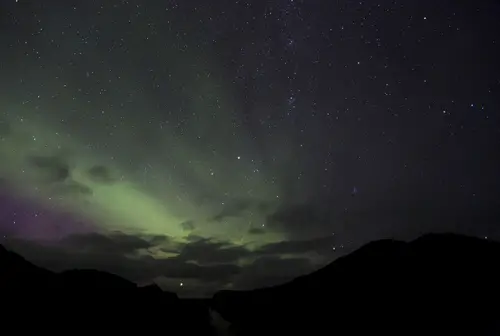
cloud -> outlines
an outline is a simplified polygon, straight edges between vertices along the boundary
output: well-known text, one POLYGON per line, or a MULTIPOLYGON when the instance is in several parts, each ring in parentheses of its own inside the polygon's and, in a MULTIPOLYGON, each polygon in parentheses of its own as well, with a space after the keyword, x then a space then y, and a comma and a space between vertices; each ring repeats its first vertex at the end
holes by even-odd
MULTIPOLYGON (((194 292, 207 291, 209 287, 215 290, 230 285, 239 289, 252 288, 286 282, 299 275, 311 272, 315 267, 306 256, 284 258, 284 255, 293 255, 311 252, 326 253, 327 248, 331 252, 332 237, 307 240, 272 243, 252 251, 243 246, 235 245, 229 242, 219 241, 191 235, 188 243, 175 242, 171 237, 160 235, 134 235, 117 231, 107 233, 73 234, 55 243, 50 244, 24 240, 10 240, 8 246, 36 264, 57 271, 72 269, 94 269, 109 272, 138 283, 147 283, 157 279, 163 279, 164 289, 178 291, 179 282, 190 283, 194 292), (241 258, 252 262, 243 266, 238 265, 241 258), (160 254, 162 251, 170 253, 171 257, 167 258, 160 254)), ((188 288, 183 286, 182 295, 191 295, 188 288)))
POLYGON ((194 222, 193 220, 189 220, 185 221, 180 224, 183 230, 186 231, 190 231, 194 230, 195 227, 194 222))
POLYGON ((335 243, 333 236, 331 237, 323 237, 307 240, 295 240, 278 242, 265 245, 257 250, 255 253, 265 255, 269 255, 276 254, 274 255, 287 254, 302 254, 311 252, 315 252, 321 255, 330 254, 335 243))
POLYGON ((225 203, 223 209, 210 219, 211 221, 220 222, 225 219, 229 217, 238 217, 243 213, 247 211, 256 211, 260 213, 266 212, 270 208, 270 204, 256 199, 248 198, 241 198, 228 201, 225 203))
POLYGON ((148 241, 154 246, 167 243, 172 243, 172 241, 170 237, 163 235, 153 235, 151 236, 147 236, 148 241))
POLYGON ((194 261, 201 264, 235 263, 242 258, 252 255, 252 252, 243 246, 235 245, 225 242, 217 242, 207 238, 203 238, 185 245, 181 250, 178 259, 189 261, 194 261))
POLYGON ((310 237, 315 236, 325 231, 324 229, 329 222, 327 218, 320 211, 310 204, 295 204, 280 207, 274 212, 268 215, 266 219, 266 225, 269 229, 282 231, 287 233, 290 238, 294 239, 300 237, 310 237))
POLYGON ((89 196, 93 194, 93 190, 88 186, 78 182, 74 181, 69 181, 63 184, 60 184, 54 187, 54 191, 60 194, 67 195, 74 195, 89 196))
POLYGON ((258 235, 267 233, 266 232, 266 230, 262 228, 250 228, 248 231, 249 234, 258 235))
POLYGON ((241 269, 239 266, 230 264, 225 264, 206 266, 199 265, 175 258, 170 258, 168 259, 156 260, 149 264, 148 270, 152 272, 151 277, 153 278, 162 276, 167 278, 188 279, 194 279, 206 282, 224 282, 229 280, 233 276, 240 273, 241 269))
MULTIPOLYGON (((138 250, 161 246, 167 246, 172 243, 171 238, 164 236, 142 236, 130 235, 120 232, 114 232, 107 234, 92 233, 69 236, 57 243, 46 244, 25 240, 10 240, 7 245, 11 249, 19 253, 37 265, 56 271, 61 271, 69 269, 94 269, 112 273, 136 282, 147 282, 159 277, 174 279, 189 279, 206 283, 219 282, 227 282, 232 277, 240 272, 240 267, 234 264, 200 265, 189 260, 202 261, 204 256, 207 252, 195 248, 184 250, 184 256, 165 258, 155 257, 151 254, 133 254, 138 250)), ((233 260, 235 258, 219 257, 219 260, 233 260)), ((217 250, 213 246, 211 250, 217 250)), ((207 242, 207 246, 212 245, 207 242)))
POLYGON ((204 237, 193 234, 189 234, 186 238, 189 242, 197 242, 197 241, 205 239, 204 237))
POLYGON ((253 201, 246 199, 236 199, 226 202, 222 210, 211 219, 213 221, 219 222, 229 217, 237 217, 243 212, 249 209, 253 205, 253 201))
POLYGON ((141 249, 146 249, 170 242, 169 238, 165 236, 155 236, 150 238, 146 237, 141 237, 133 235, 129 235, 119 232, 113 232, 113 233, 106 235, 95 233, 74 235, 70 236, 63 241, 66 246, 77 249, 81 251, 83 250, 107 254, 111 253, 122 254, 129 254, 141 249))
POLYGON ((70 178, 70 168, 69 163, 65 161, 62 157, 56 156, 28 156, 28 163, 38 171, 43 179, 48 182, 55 183, 60 182, 64 182, 70 178))
POLYGON ((62 195, 71 195, 88 196, 93 194, 93 190, 88 186, 80 182, 73 180, 71 176, 71 168, 69 163, 64 157, 55 155, 49 156, 30 156, 27 158, 28 162, 36 171, 38 177, 41 178, 44 182, 49 184, 53 192, 62 195))
POLYGON ((111 171, 108 167, 101 165, 94 165, 94 166, 90 168, 87 173, 89 177, 94 181, 98 183, 107 184, 111 184, 116 182, 117 180, 113 175, 111 171))

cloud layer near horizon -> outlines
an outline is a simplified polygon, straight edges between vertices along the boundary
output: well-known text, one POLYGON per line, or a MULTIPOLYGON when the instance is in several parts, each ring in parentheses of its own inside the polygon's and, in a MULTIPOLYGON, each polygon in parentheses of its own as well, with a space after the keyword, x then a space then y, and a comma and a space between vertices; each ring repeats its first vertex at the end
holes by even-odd
POLYGON ((320 266, 326 258, 331 258, 333 238, 302 241, 291 241, 269 244, 255 250, 239 245, 190 235, 187 243, 179 243, 167 236, 153 235, 138 236, 124 234, 120 232, 113 232, 105 235, 96 233, 76 234, 67 236, 59 241, 38 242, 19 239, 12 239, 6 242, 6 247, 22 255, 28 260, 39 266, 55 271, 62 271, 70 269, 94 269, 113 273, 139 284, 146 284, 154 281, 165 289, 176 292, 181 296, 207 296, 219 289, 248 289, 281 283, 313 270, 320 266))

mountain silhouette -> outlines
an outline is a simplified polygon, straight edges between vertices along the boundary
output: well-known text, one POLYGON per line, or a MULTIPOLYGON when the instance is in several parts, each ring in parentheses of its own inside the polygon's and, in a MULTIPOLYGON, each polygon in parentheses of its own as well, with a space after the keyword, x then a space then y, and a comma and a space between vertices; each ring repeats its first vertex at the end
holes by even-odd
POLYGON ((452 234, 429 234, 408 243, 391 240, 383 240, 370 243, 348 255, 340 258, 322 269, 279 286, 248 291, 220 291, 214 295, 212 306, 226 320, 232 323, 233 334, 240 335, 270 334, 353 335, 377 334, 386 335, 448 335, 457 334, 480 335, 499 335, 500 311, 499 305, 500 275, 500 243, 452 234))
POLYGON ((48 287, 55 283, 56 279, 54 273, 39 267, 25 260, 24 258, 17 254, 9 251, 0 244, 0 292, 15 290, 16 289, 40 287, 48 287))
POLYGON ((130 281, 109 273, 93 270, 71 270, 58 273, 52 272, 36 266, 17 254, 9 251, 0 245, 0 305, 6 313, 2 315, 3 327, 18 330, 29 329, 31 325, 28 321, 44 321, 36 324, 37 331, 64 332, 93 332, 107 330, 115 332, 124 331, 156 332, 163 330, 174 333, 209 335, 213 334, 207 303, 190 300, 180 300, 175 293, 165 292, 155 285, 140 287, 130 281))
POLYGON ((429 234, 410 242, 383 240, 372 242, 312 273, 278 286, 247 291, 218 291, 211 300, 179 299, 175 293, 164 292, 156 285, 142 287, 112 274, 91 270, 74 270, 56 273, 40 268, 0 245, 0 285, 1 305, 7 313, 2 314, 3 327, 7 330, 21 330, 32 324, 18 321, 45 321, 37 324, 37 331, 64 332, 92 332, 108 330, 121 331, 159 332, 192 335, 214 335, 213 324, 221 335, 283 335, 294 334, 317 335, 360 335, 369 334, 398 335, 500 335, 500 243, 487 240, 451 234, 429 234))

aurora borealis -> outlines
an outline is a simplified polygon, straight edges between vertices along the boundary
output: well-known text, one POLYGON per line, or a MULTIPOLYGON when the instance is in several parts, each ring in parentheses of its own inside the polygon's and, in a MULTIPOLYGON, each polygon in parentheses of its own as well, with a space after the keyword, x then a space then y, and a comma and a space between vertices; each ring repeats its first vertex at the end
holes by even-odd
POLYGON ((154 279, 165 288, 187 295, 204 295, 220 288, 245 288, 276 283, 311 270, 372 239, 387 237, 407 238, 423 232, 448 230, 498 238, 498 185, 499 105, 498 44, 489 32, 496 25, 489 2, 468 17, 469 9, 458 4, 440 5, 427 1, 369 3, 277 0, 267 1, 75 1, 3 1, 1 4, 0 105, 1 241, 36 263, 56 270, 74 267, 90 267, 110 271, 143 284, 154 279), (480 20, 486 28, 473 25, 480 20))

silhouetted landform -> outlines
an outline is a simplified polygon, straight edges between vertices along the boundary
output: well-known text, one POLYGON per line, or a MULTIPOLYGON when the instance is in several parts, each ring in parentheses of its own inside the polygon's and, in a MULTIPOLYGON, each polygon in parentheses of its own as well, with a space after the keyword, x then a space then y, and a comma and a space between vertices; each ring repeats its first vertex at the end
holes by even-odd
POLYGON ((36 331, 75 333, 87 330, 91 332, 128 332, 132 333, 159 332, 163 334, 196 335, 210 335, 216 333, 210 324, 211 317, 217 320, 219 334, 238 335, 500 335, 500 243, 481 239, 449 234, 431 234, 408 243, 391 240, 384 240, 373 242, 315 272, 279 286, 249 291, 220 291, 210 300, 180 300, 175 293, 166 293, 155 285, 141 287, 111 274, 89 270, 77 270, 55 273, 40 268, 0 246, 0 286, 1 304, 8 313, 2 315, 3 329, 19 331, 37 319, 36 331))
POLYGON ((72 270, 59 273, 55 273, 36 266, 15 253, 8 251, 0 245, 0 305, 3 311, 1 319, 3 328, 18 331, 35 327, 38 332, 59 332, 69 334, 86 332, 99 333, 115 332, 176 334, 197 335, 213 335, 213 329, 210 323, 209 304, 206 300, 180 300, 175 293, 165 292, 155 285, 141 287, 116 275, 93 270, 72 270))
POLYGON ((373 242, 317 271, 280 286, 250 291, 221 291, 215 294, 212 304, 224 319, 232 323, 233 335, 277 334, 341 335, 500 335, 500 295, 500 243, 487 240, 449 234, 430 234, 408 243, 391 240, 384 240, 373 242))

